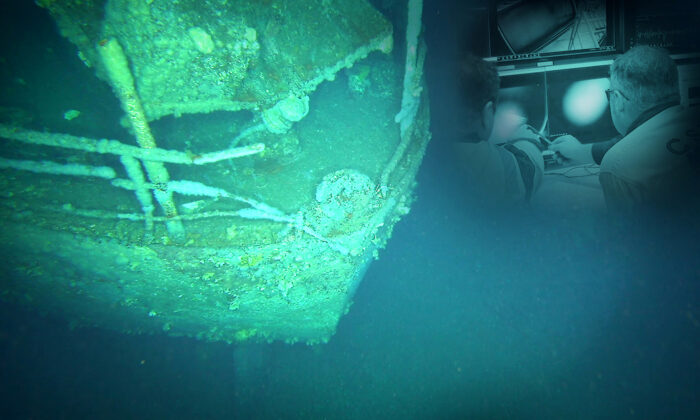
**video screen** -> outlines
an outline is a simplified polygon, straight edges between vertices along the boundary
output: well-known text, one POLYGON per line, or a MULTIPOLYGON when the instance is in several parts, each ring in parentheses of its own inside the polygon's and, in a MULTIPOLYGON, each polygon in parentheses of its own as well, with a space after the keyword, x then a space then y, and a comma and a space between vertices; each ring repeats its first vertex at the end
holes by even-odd
POLYGON ((636 0, 630 6, 633 17, 628 23, 630 30, 630 38, 628 42, 629 47, 640 45, 650 45, 664 48, 673 53, 689 53, 698 52, 700 36, 700 3, 696 2, 668 1, 664 0, 636 0))
POLYGON ((495 116, 494 127, 490 140, 496 144, 505 142, 512 139, 515 131, 521 124, 526 123, 540 130, 545 121, 546 93, 544 82, 544 73, 536 73, 532 74, 501 77, 501 87, 495 116))
POLYGON ((607 140, 618 135, 612 121, 607 98, 605 92, 610 86, 608 74, 608 66, 598 66, 585 68, 554 71, 547 73, 547 91, 549 114, 549 137, 565 134, 571 134, 583 143, 589 143, 607 140))
POLYGON ((568 52, 608 50, 613 48, 607 16, 607 0, 495 0, 495 27, 492 33, 492 56, 499 57, 513 55, 524 55, 536 53, 540 55, 555 55, 568 52))

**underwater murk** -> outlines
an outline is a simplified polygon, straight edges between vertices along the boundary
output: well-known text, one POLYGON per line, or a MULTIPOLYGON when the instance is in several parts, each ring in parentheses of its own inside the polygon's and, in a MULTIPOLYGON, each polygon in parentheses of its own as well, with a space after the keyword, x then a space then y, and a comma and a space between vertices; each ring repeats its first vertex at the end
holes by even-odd
POLYGON ((446 82, 427 70, 425 33, 434 30, 441 2, 409 1, 377 0, 43 0, 0 5, 0 244, 3 262, 0 279, 0 418, 459 418, 478 419, 695 418, 699 409, 700 298, 697 229, 691 226, 661 225, 642 230, 610 225, 603 215, 579 211, 564 215, 531 210, 502 214, 477 212, 448 168, 435 121, 451 110, 428 90, 446 82))

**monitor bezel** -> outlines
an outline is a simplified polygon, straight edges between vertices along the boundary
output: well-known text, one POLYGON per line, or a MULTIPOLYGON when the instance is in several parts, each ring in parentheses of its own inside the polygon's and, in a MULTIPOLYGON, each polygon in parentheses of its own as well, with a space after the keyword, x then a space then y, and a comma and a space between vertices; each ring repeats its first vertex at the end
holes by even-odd
POLYGON ((489 56, 484 59, 495 63, 499 66, 506 66, 521 67, 534 66, 540 63, 548 63, 557 64, 573 61, 601 59, 623 53, 627 49, 625 44, 629 37, 625 32, 625 19, 627 18, 624 5, 624 0, 605 0, 606 6, 606 24, 607 36, 611 44, 608 48, 584 49, 571 51, 553 52, 535 52, 520 54, 494 55, 493 51, 494 45, 500 34, 497 23, 497 0, 488 0, 489 32, 489 56))

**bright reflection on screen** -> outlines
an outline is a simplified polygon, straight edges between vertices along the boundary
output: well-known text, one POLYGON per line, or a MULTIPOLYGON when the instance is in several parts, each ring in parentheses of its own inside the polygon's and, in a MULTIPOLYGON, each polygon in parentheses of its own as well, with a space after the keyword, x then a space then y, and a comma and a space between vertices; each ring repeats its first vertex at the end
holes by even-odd
POLYGON ((564 114, 569 121, 573 124, 580 127, 592 124, 599 120, 607 110, 608 102, 604 91, 610 87, 610 81, 606 78, 593 79, 575 82, 568 88, 563 98, 562 105, 564 114))

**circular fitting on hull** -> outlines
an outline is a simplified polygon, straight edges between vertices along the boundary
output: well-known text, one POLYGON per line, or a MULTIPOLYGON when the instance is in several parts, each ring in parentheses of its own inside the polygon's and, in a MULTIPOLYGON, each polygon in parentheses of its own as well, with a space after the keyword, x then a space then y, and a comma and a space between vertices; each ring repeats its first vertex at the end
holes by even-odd
POLYGON ((286 133, 291 127, 293 123, 301 120, 308 114, 309 108, 309 97, 305 96, 301 98, 291 96, 280 101, 273 107, 262 112, 263 121, 269 132, 280 134, 286 133))

